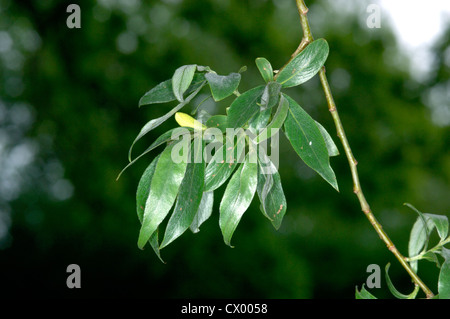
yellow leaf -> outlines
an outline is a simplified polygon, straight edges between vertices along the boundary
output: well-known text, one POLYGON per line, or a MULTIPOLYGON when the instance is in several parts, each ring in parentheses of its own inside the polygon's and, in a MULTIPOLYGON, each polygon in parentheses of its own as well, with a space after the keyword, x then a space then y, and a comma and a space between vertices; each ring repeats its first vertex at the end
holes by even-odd
POLYGON ((175 115, 175 119, 180 126, 183 127, 189 127, 193 128, 197 130, 205 130, 207 127, 186 113, 178 112, 175 115))

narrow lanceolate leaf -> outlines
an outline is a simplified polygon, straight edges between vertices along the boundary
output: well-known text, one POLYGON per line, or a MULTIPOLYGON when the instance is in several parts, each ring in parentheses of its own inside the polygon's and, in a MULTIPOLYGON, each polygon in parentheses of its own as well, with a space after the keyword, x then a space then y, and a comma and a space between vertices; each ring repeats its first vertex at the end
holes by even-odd
POLYGON ((258 149, 258 168, 257 191, 261 204, 261 208, 263 213, 272 223, 275 229, 279 229, 280 227, 287 208, 287 204, 281 183, 281 178, 275 166, 262 149, 258 149))
POLYGON ((249 121, 248 124, 248 129, 255 135, 256 135, 267 126, 268 122, 269 122, 272 111, 271 109, 266 109, 266 110, 259 112, 252 117, 249 121))
POLYGON ((146 202, 150 191, 150 187, 151 183, 156 167, 157 162, 161 155, 158 156, 154 158, 142 175, 137 188, 136 197, 137 213, 139 221, 142 223, 145 209, 146 202))
POLYGON ((199 208, 203 193, 204 180, 205 164, 202 154, 204 146, 204 141, 199 138, 195 138, 191 145, 190 154, 190 161, 187 165, 185 174, 179 192, 173 213, 168 222, 163 240, 161 244, 161 248, 167 246, 186 231, 192 223, 199 208))
POLYGON ((265 87, 265 88, 261 97, 260 108, 261 112, 269 108, 271 108, 278 104, 280 97, 281 85, 277 82, 269 82, 265 87))
POLYGON ((160 253, 159 240, 159 229, 157 228, 155 232, 150 236, 149 242, 153 250, 158 257, 161 261, 161 262, 165 263, 165 262, 162 258, 160 253))
POLYGON ((212 191, 210 192, 203 192, 202 198, 198 209, 190 226, 191 232, 196 233, 200 231, 200 226, 211 216, 213 208, 214 197, 214 193, 212 191))
MULTIPOLYGON (((165 103, 177 100, 173 92, 172 79, 169 79, 159 84, 146 93, 142 97, 139 102, 139 107, 145 105, 153 104, 158 103, 165 103)), ((200 87, 205 80, 204 74, 195 74, 190 86, 185 93, 190 93, 194 91, 200 87)))
POLYGON ((330 157, 337 156, 340 154, 338 149, 336 145, 330 135, 327 131, 319 122, 315 121, 317 126, 319 129, 325 141, 328 152, 330 157))
POLYGON ((177 143, 174 143, 167 146, 161 154, 156 166, 151 183, 148 197, 146 202, 143 219, 138 241, 138 246, 142 249, 164 219, 167 215, 173 204, 178 193, 179 188, 185 173, 187 161, 179 161, 179 164, 172 159, 172 150, 177 143))
MULTIPOLYGON (((408 252, 410 257, 414 257, 418 255, 422 250, 426 250, 429 234, 434 226, 431 220, 429 218, 426 222, 427 226, 426 227, 423 221, 419 216, 412 228, 408 245, 408 252)), ((418 269, 418 260, 414 260, 409 263, 416 273, 418 269)))
POLYGON ((216 115, 212 116, 207 120, 206 125, 209 128, 217 128, 221 130, 223 132, 225 132, 227 127, 227 116, 223 115, 216 115))
POLYGON ((256 138, 256 144, 257 144, 271 137, 279 131, 283 124, 287 116, 289 109, 289 102, 282 96, 281 96, 277 110, 270 123, 256 138))
POLYGON ((230 241, 237 226, 243 215, 251 203, 255 193, 257 185, 257 163, 252 163, 247 159, 233 175, 225 190, 220 206, 220 212, 219 225, 221 229, 225 243, 231 247, 230 241))
MULTIPOLYGON (((411 230, 410 236, 408 244, 408 251, 409 257, 414 257, 423 251, 426 251, 428 244, 429 237, 431 232, 435 226, 431 219, 426 217, 423 213, 418 210, 410 204, 406 203, 404 204, 409 207, 413 210, 419 215, 416 221, 411 230)), ((409 263, 416 273, 418 269, 418 260, 414 260, 409 263)))
POLYGON ((267 83, 271 81, 273 81, 273 69, 270 63, 267 59, 260 57, 261 58, 257 58, 256 61, 255 61, 259 71, 260 71, 261 75, 265 81, 267 83))
POLYGON ((310 44, 287 64, 279 73, 276 80, 278 82, 285 88, 299 85, 307 81, 317 74, 324 64, 328 56, 329 50, 328 43, 323 39, 319 39, 314 41, 310 44))
MULTIPOLYGON (((142 223, 145 209, 146 201, 148 197, 150 189, 151 181, 153 177, 155 171, 156 165, 160 156, 159 154, 150 164, 144 172, 139 182, 137 190, 136 197, 137 213, 139 221, 142 223)), ((161 257, 159 247, 158 239, 158 235, 157 230, 152 236, 149 241, 151 246, 161 261, 164 262, 161 257)))
POLYGON ((423 214, 428 218, 430 218, 433 222, 435 226, 441 241, 445 240, 447 238, 449 229, 449 222, 447 216, 442 215, 430 214, 423 214))
POLYGON ((178 68, 175 72, 172 78, 172 84, 173 92, 175 96, 178 101, 183 102, 184 100, 183 94, 184 94, 191 84, 196 70, 198 65, 186 65, 178 68))
POLYGON ((245 149, 245 134, 239 134, 236 143, 232 143, 229 138, 228 140, 230 144, 226 143, 221 146, 212 157, 205 170, 205 184, 204 191, 213 191, 221 186, 231 175, 235 169, 238 163, 238 159, 240 159, 245 149))
POLYGON ((291 98, 284 94, 282 95, 289 101, 289 111, 284 124, 286 135, 294 149, 304 162, 321 176, 337 190, 338 190, 338 186, 335 174, 330 165, 329 156, 327 148, 323 137, 314 120, 291 98))
POLYGON ((117 180, 118 180, 124 171, 139 160, 141 158, 148 153, 159 146, 172 140, 176 140, 180 137, 184 135, 190 135, 193 130, 192 128, 178 127, 173 129, 172 129, 164 133, 155 140, 142 154, 138 156, 127 165, 119 174, 117 178, 117 180))
POLYGON ((217 75, 216 73, 211 72, 206 74, 205 75, 205 79, 206 78, 210 87, 212 95, 215 101, 219 101, 231 95, 235 92, 239 85, 241 77, 240 73, 232 73, 226 76, 217 75))
POLYGON ((265 86, 259 86, 257 87, 245 92, 235 99, 231 105, 228 110, 228 127, 235 128, 239 128, 244 126, 256 113, 260 111, 260 107, 261 97, 264 91, 265 86))
POLYGON ((439 276, 438 285, 439 298, 442 299, 450 299, 450 249, 444 248, 446 247, 442 247, 441 255, 443 256, 445 260, 441 268, 439 276))
POLYGON ((365 289, 364 284, 363 284, 361 289, 359 292, 357 286, 356 288, 355 295, 355 299, 377 299, 377 298, 365 289))
POLYGON ((148 122, 147 122, 133 142, 130 148, 129 153, 129 160, 131 163, 131 153, 134 146, 137 141, 152 130, 160 125, 172 116, 192 100, 198 93, 202 88, 204 84, 204 81, 203 84, 197 88, 194 92, 189 95, 184 102, 180 103, 174 108, 169 112, 163 116, 155 119, 153 119, 148 122))

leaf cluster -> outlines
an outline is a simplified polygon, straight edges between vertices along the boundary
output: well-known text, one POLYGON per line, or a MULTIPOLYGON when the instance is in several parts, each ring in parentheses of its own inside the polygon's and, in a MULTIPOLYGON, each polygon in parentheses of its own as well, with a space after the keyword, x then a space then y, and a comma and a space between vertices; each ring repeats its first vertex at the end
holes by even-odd
MULTIPOLYGON (((209 67, 193 64, 180 67, 174 72, 173 77, 159 84, 147 92, 139 101, 139 106, 177 101, 177 105, 164 116, 150 120, 141 130, 130 147, 128 168, 144 155, 162 145, 166 145, 147 167, 139 182, 136 198, 138 217, 141 223, 138 245, 142 250, 148 241, 160 259, 160 249, 168 245, 190 228, 193 233, 199 232, 199 228, 212 214, 215 190, 226 183, 225 191, 220 202, 219 224, 225 243, 230 246, 232 235, 257 193, 262 214, 278 229, 286 212, 287 204, 277 167, 264 149, 258 146, 272 140, 279 131, 283 132, 301 159, 338 191, 338 186, 335 174, 330 164, 330 157, 338 155, 338 150, 330 135, 322 125, 317 122, 293 99, 284 93, 283 89, 300 85, 313 77, 323 66, 327 58, 329 49, 326 40, 318 39, 310 44, 278 72, 274 71, 269 61, 263 57, 255 60, 265 84, 254 87, 241 94, 238 89, 243 69, 236 73, 219 75, 209 67), (198 114, 197 119, 178 111, 191 103, 204 87, 209 87, 210 95, 215 102, 235 96, 224 115, 198 114), (174 115, 181 127, 171 129, 158 138, 140 155, 132 160, 132 150, 135 143, 148 133, 174 115), (218 138, 208 133, 209 128, 225 132, 229 129, 240 130, 251 133, 218 138), (162 224, 172 210, 161 243, 158 237, 162 224), (172 156, 174 152, 182 155, 183 160, 175 161, 172 156), (206 119, 205 123, 199 122, 206 119)), ((198 107, 193 107, 191 115, 196 116, 198 107)))

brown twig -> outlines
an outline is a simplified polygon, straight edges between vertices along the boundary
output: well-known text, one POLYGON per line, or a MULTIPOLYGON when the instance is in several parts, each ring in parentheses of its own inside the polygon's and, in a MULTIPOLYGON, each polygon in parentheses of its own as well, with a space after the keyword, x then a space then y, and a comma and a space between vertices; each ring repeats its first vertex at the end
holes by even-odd
MULTIPOLYGON (((345 133, 342 123, 340 119, 326 75, 324 66, 319 73, 320 79, 325 95, 329 110, 333 119, 337 130, 337 134, 342 143, 350 166, 353 183, 353 190, 359 201, 363 212, 379 236, 411 277, 414 283, 420 287, 426 295, 427 298, 431 298, 435 295, 432 292, 419 277, 410 266, 405 257, 399 251, 383 229, 381 225, 376 219, 363 193, 360 183, 357 168, 357 162, 353 154, 345 133)), ((299 46, 294 53, 291 59, 299 53, 310 43, 314 40, 310 28, 307 15, 308 9, 303 0, 296 0, 297 7, 299 12, 303 33, 303 37, 299 46)))

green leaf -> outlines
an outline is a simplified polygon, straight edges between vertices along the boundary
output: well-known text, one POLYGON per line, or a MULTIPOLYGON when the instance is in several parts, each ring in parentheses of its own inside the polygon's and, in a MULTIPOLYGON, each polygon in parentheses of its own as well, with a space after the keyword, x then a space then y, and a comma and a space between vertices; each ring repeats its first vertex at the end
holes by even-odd
POLYGON ((249 120, 248 125, 248 129, 255 135, 259 133, 260 131, 266 127, 269 121, 272 111, 271 109, 266 109, 266 110, 259 112, 256 114, 249 120))
POLYGON ((289 111, 289 103, 285 97, 281 96, 277 110, 272 120, 268 126, 256 137, 256 145, 276 134, 282 126, 286 118, 289 111))
POLYGON ((416 296, 417 295, 419 286, 418 285, 411 294, 407 295, 401 293, 396 289, 391 280, 389 276, 388 272, 390 265, 390 263, 388 263, 385 268, 386 277, 386 281, 389 289, 390 291, 396 298, 401 299, 414 299, 416 296))
POLYGON ((336 145, 330 135, 327 131, 319 122, 315 121, 317 126, 319 129, 325 141, 329 155, 330 157, 337 156, 340 154, 338 149, 336 145))
POLYGON ((439 276, 438 285, 439 298, 442 299, 450 299, 450 249, 444 248, 446 247, 442 247, 441 255, 444 257, 445 261, 442 266, 440 272, 439 276))
POLYGON ((259 71, 260 71, 261 75, 266 83, 267 83, 274 80, 273 77, 273 69, 269 61, 266 59, 262 57, 258 58, 255 61, 259 71))
POLYGON ((191 231, 194 233, 196 233, 200 231, 199 227, 211 216, 213 208, 214 194, 212 191, 210 192, 203 192, 202 198, 199 207, 190 227, 191 231))
POLYGON ((125 170, 131 166, 135 163, 141 158, 148 153, 157 147, 167 142, 174 140, 176 140, 181 136, 189 134, 190 135, 193 130, 192 128, 182 127, 178 127, 170 130, 164 133, 160 136, 141 154, 129 163, 126 166, 119 174, 117 178, 117 180, 118 180, 125 170))
POLYGON ((260 148, 258 151, 258 166, 257 187, 257 191, 261 204, 261 209, 263 213, 272 223, 275 229, 279 229, 280 227, 287 208, 287 204, 281 183, 281 178, 275 166, 267 155, 266 155, 264 150, 260 148))
POLYGON ((205 74, 205 78, 206 78, 209 84, 213 97, 215 101, 219 101, 233 94, 238 87, 240 82, 241 76, 239 73, 232 73, 226 76, 217 75, 217 74, 212 72, 205 74))
POLYGON ((234 128, 238 128, 243 127, 245 123, 251 119, 256 113, 260 111, 259 102, 266 86, 258 86, 242 94, 234 100, 228 110, 228 127, 234 128))
MULTIPOLYGON (((145 105, 153 104, 158 103, 165 103, 177 100, 173 92, 172 79, 169 79, 159 84, 146 93, 141 98, 139 102, 139 107, 145 105)), ((186 92, 190 93, 194 91, 200 87, 205 80, 204 74, 195 74, 191 84, 186 92)))
MULTIPOLYGON (((428 242, 428 233, 433 229, 434 225, 430 219, 427 220, 427 227, 424 226, 423 220, 419 217, 414 224, 410 234, 410 238, 408 244, 408 251, 409 257, 414 257, 421 253, 421 250, 425 251, 427 247, 426 243, 428 242)), ((416 273, 418 269, 418 260, 410 261, 410 265, 416 273)))
POLYGON ((133 142, 129 150, 129 154, 128 155, 130 163, 131 161, 131 156, 132 150, 137 141, 152 130, 160 125, 172 116, 192 100, 198 93, 201 90, 205 83, 203 81, 203 84, 196 89, 193 93, 191 93, 185 101, 179 104, 169 112, 163 116, 155 119, 153 119, 148 122, 147 122, 133 142))
POLYGON ((263 111, 269 108, 271 108, 277 104, 278 104, 280 97, 281 86, 279 83, 275 82, 269 82, 265 87, 265 88, 261 97, 260 110, 263 111))
POLYGON ((202 72, 210 72, 212 71, 210 67, 208 66, 203 66, 197 65, 197 71, 202 72))
POLYGON ((152 179, 148 199, 147 197, 144 213, 142 225, 139 236, 138 243, 139 248, 143 249, 146 243, 157 229, 168 213, 172 206, 178 193, 179 188, 184 176, 186 169, 187 161, 175 162, 172 157, 172 151, 175 145, 179 143, 183 143, 183 141, 182 141, 168 145, 162 153, 157 163, 152 179))
POLYGON ((158 227, 156 230, 151 236, 149 240, 149 242, 153 250, 161 262, 165 263, 165 262, 162 258, 160 252, 159 241, 158 237, 159 231, 158 227))
POLYGON ((216 152, 208 164, 205 171, 205 187, 204 191, 212 191, 218 188, 226 181, 236 168, 239 159, 242 155, 241 151, 245 148, 245 134, 239 134, 236 142, 231 141, 229 135, 227 138, 229 142, 222 145, 216 152))
MULTIPOLYGON (((204 103, 213 96, 209 94, 200 102, 194 107, 190 114, 193 116, 196 115, 197 112, 203 103, 204 103)), ((206 121, 211 115, 205 110, 203 109, 202 108, 197 116, 198 121, 199 120, 204 120, 206 121)))
MULTIPOLYGON (((145 207, 146 201, 148 197, 150 189, 151 181, 153 177, 158 160, 161 156, 159 154, 149 165, 143 174, 139 182, 136 195, 136 202, 138 219, 142 224, 145 207)), ((150 244, 157 255, 162 262, 164 262, 161 257, 159 249, 158 239, 158 235, 157 230, 149 240, 150 244)))
POLYGON ((284 94, 282 95, 289 101, 289 111, 284 124, 286 135, 294 149, 304 162, 321 176, 337 190, 338 188, 336 177, 330 165, 329 156, 325 141, 321 133, 314 120, 291 98, 284 94))
MULTIPOLYGON (((419 215, 416 221, 411 230, 410 236, 408 244, 408 251, 409 257, 414 257, 421 253, 421 251, 425 252, 427 250, 429 237, 431 232, 435 226, 433 220, 415 208, 415 207, 408 203, 405 203, 405 205, 412 209, 419 215)), ((418 260, 414 260, 409 262, 414 271, 417 272, 418 268, 418 260)))
POLYGON ((227 127, 227 116, 223 115, 214 115, 207 120, 206 125, 207 127, 212 128, 217 128, 221 130, 223 132, 225 132, 227 127))
POLYGON ((426 213, 428 214, 423 214, 428 218, 430 218, 433 222, 435 226, 441 241, 445 240, 448 236, 449 224, 447 216, 442 215, 430 214, 426 213))
POLYGON ((190 156, 190 160, 187 165, 185 174, 181 184, 178 196, 173 213, 168 222, 163 240, 161 244, 161 249, 168 245, 185 232, 192 223, 199 208, 203 193, 205 166, 203 155, 204 141, 200 138, 195 138, 191 145, 190 156))
POLYGON ((144 172, 140 179, 137 190, 136 195, 137 214, 140 222, 142 223, 143 219, 146 201, 148 197, 150 189, 151 181, 153 177, 158 159, 160 158, 160 154, 155 157, 144 172))
POLYGON ((377 299, 377 298, 365 289, 364 284, 363 284, 361 289, 362 290, 358 291, 358 287, 356 287, 355 296, 356 299, 377 299))
POLYGON ((323 39, 318 39, 309 44, 309 45, 288 63, 279 73, 276 80, 278 82, 285 88, 296 86, 301 84, 307 81, 320 71, 328 56, 329 50, 328 43, 323 39))
POLYGON ((191 84, 196 70, 198 65, 193 65, 186 65, 178 68, 175 72, 172 78, 172 84, 173 92, 176 98, 180 102, 184 101, 183 93, 184 94, 191 84))
POLYGON ((241 67, 238 72, 239 74, 243 73, 247 71, 247 65, 246 67, 245 65, 241 67))
POLYGON ((427 260, 431 262, 434 262, 438 268, 441 268, 441 265, 439 260, 436 254, 437 253, 431 252, 433 251, 429 251, 424 254, 424 255, 420 256, 423 257, 420 259, 424 259, 427 260))
POLYGON ((223 235, 224 241, 228 245, 232 247, 230 243, 233 234, 237 226, 243 215, 249 206, 254 196, 257 185, 257 163, 250 163, 247 156, 247 159, 233 175, 225 190, 223 197, 221 201, 219 211, 220 209, 219 225, 223 235))

